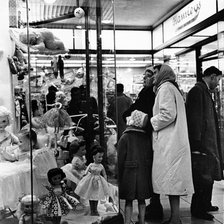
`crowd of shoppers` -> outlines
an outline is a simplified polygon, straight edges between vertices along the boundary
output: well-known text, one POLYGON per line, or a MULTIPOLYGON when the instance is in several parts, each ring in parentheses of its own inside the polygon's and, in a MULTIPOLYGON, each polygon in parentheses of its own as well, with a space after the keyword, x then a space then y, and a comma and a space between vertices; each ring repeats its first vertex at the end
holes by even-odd
POLYGON ((220 141, 217 117, 213 99, 211 94, 217 86, 222 74, 220 70, 213 66, 206 69, 202 75, 202 80, 196 83, 194 87, 189 91, 185 104, 182 94, 176 82, 176 75, 170 66, 166 64, 162 64, 146 69, 144 75, 144 87, 139 94, 137 99, 123 114, 123 119, 126 121, 127 127, 121 136, 118 142, 118 173, 120 192, 120 198, 125 200, 125 224, 131 223, 132 209, 132 201, 138 199, 139 221, 136 223, 145 224, 145 218, 155 218, 152 213, 158 210, 154 214, 158 218, 162 219, 162 206, 160 202, 160 194, 168 195, 170 204, 170 218, 163 224, 180 224, 180 196, 187 195, 192 195, 191 209, 191 213, 194 217, 206 220, 212 220, 214 216, 207 212, 216 211, 220 208, 211 204, 212 191, 214 180, 218 181, 223 179, 223 164, 221 154, 220 141), (146 207, 144 200, 151 197, 150 205, 146 207))

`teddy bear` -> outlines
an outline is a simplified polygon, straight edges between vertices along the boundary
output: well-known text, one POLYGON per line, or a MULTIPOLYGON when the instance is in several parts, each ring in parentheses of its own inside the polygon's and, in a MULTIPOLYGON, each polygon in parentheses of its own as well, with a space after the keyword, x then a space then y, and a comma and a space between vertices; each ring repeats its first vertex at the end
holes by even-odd
POLYGON ((30 44, 30 47, 35 50, 42 51, 51 50, 55 51, 56 50, 60 50, 65 51, 65 47, 62 41, 53 34, 49 29, 45 28, 37 28, 39 29, 30 28, 29 31, 29 40, 27 37, 27 31, 25 30, 21 31, 19 35, 19 40, 24 44, 30 44))

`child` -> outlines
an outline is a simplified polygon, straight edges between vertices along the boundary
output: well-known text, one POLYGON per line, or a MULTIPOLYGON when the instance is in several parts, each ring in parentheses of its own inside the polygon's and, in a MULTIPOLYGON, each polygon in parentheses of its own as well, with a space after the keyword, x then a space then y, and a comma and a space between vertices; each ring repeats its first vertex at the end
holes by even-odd
POLYGON ((51 221, 55 224, 60 224, 62 214, 63 215, 69 214, 68 213, 70 209, 77 207, 75 206, 79 203, 77 199, 71 196, 66 193, 66 187, 64 181, 63 181, 66 176, 62 169, 58 168, 54 168, 49 170, 47 174, 48 178, 48 180, 51 186, 46 186, 46 187, 49 192, 50 193, 41 200, 42 210, 46 210, 47 216, 47 220, 51 221))
MULTIPOLYGON (((14 148, 18 148, 19 140, 15 135, 11 133, 6 130, 6 127, 10 125, 12 119, 10 111, 8 111, 8 109, 3 106, 0 106, 0 161, 4 161, 8 159, 4 156, 6 150, 10 148, 10 151, 14 149, 14 148)), ((15 161, 15 159, 12 160, 15 161)))
POLYGON ((145 214, 145 199, 149 198, 152 194, 151 172, 152 160, 152 149, 150 141, 150 137, 147 135, 143 129, 147 122, 147 115, 140 111, 135 110, 131 114, 131 116, 127 118, 127 127, 118 142, 118 173, 119 193, 120 199, 125 199, 125 224, 131 223, 131 219, 133 208, 132 204, 134 199, 138 199, 139 221, 140 224, 144 224, 145 214))
POLYGON ((89 200, 90 208, 92 217, 93 216, 98 216, 99 214, 97 210, 98 201, 104 199, 109 195, 109 191, 108 184, 106 180, 107 178, 106 174, 105 169, 101 163, 103 158, 104 152, 102 148, 98 145, 94 145, 92 149, 92 153, 93 159, 94 162, 89 164, 86 170, 85 175, 78 184, 75 190, 75 193, 80 196, 80 198, 86 199, 89 200))

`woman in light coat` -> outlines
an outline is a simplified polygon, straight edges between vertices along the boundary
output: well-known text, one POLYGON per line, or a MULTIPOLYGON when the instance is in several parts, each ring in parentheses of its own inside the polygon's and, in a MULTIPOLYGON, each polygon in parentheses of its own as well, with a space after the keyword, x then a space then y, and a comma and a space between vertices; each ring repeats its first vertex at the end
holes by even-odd
POLYGON ((192 194, 194 190, 193 188, 191 164, 190 150, 187 127, 185 107, 183 98, 175 81, 176 77, 173 70, 168 65, 164 64, 160 66, 155 66, 156 73, 155 78, 155 91, 156 95, 155 102, 153 109, 153 116, 151 119, 153 130, 153 148, 154 154, 152 172, 152 177, 153 191, 158 194, 165 194, 169 196, 171 211, 171 216, 169 220, 164 223, 177 224, 181 223, 179 212, 180 195, 192 194))

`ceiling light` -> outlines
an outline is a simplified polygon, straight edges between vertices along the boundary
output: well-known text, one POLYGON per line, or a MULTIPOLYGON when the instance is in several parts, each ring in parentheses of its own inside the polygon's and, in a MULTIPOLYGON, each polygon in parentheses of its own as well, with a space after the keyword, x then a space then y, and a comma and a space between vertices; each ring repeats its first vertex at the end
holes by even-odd
POLYGON ((106 24, 110 24, 111 22, 111 20, 102 20, 102 23, 106 24))
POLYGON ((131 61, 135 61, 137 59, 133 58, 128 59, 131 61))
POLYGON ((82 26, 81 25, 77 25, 76 28, 78 29, 82 29, 82 26))
POLYGON ((45 0, 43 1, 47 4, 52 4, 57 0, 45 0))

